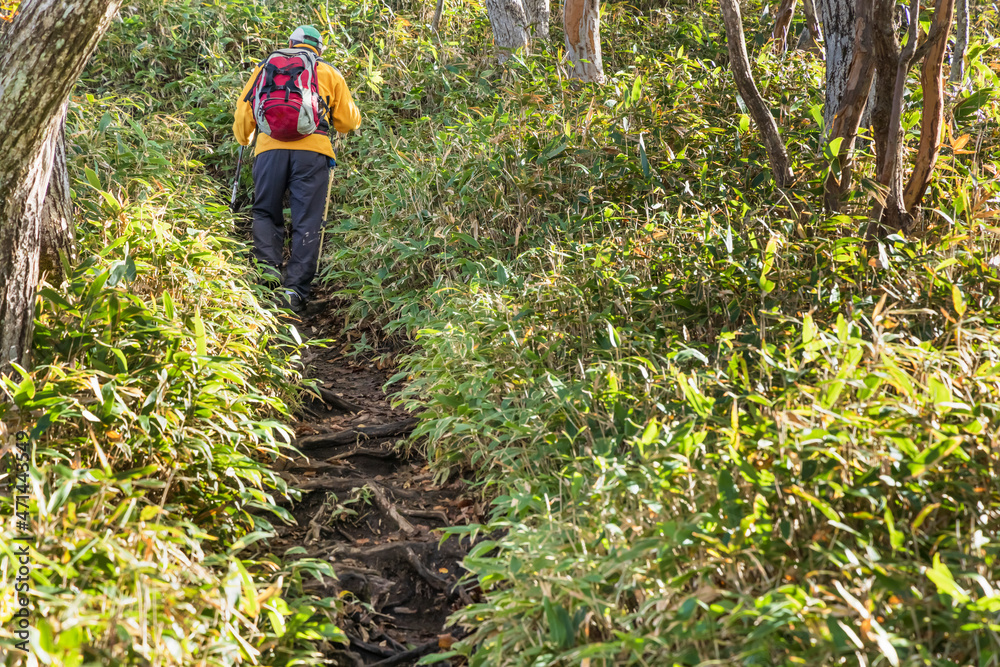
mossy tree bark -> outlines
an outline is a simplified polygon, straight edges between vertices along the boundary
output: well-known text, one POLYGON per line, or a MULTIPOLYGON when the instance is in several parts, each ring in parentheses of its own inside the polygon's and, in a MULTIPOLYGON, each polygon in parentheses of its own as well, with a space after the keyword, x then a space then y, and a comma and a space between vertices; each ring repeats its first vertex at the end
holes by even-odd
POLYGON ((22 5, 11 26, 5 30, 0 45, 0 118, 4 119, 4 132, 0 133, 0 373, 10 372, 12 361, 29 365, 35 296, 39 274, 40 224, 62 122, 62 110, 74 84, 118 8, 121 0, 35 0, 22 5))

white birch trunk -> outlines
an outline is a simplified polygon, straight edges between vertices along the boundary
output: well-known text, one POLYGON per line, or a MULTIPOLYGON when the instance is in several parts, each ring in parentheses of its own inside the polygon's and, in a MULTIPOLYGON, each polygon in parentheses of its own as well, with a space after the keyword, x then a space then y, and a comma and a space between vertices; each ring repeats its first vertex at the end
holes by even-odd
POLYGON ((564 25, 567 54, 573 65, 571 75, 584 81, 601 83, 605 82, 601 53, 599 0, 566 0, 564 7, 564 25))
POLYGON ((951 62, 950 81, 954 83, 960 83, 964 82, 965 66, 964 60, 968 45, 969 29, 968 0, 956 0, 956 13, 955 20, 956 28, 955 45, 952 54, 951 62))
POLYGON ((120 4, 120 0, 35 0, 21 5, 21 12, 4 32, 0 50, 0 117, 4 126, 0 136, 0 373, 9 373, 11 360, 29 366, 35 300, 38 278, 41 212, 48 187, 64 105, 73 86, 120 4))
POLYGON ((529 43, 527 28, 527 16, 521 0, 486 0, 486 5, 498 52, 498 60, 502 64, 508 59, 514 50, 527 48, 529 43))
POLYGON ((847 84, 847 75, 853 56, 856 0, 818 0, 817 5, 825 43, 826 81, 824 116, 825 127, 827 132, 832 128, 834 116, 840 107, 841 99, 847 84))
POLYGON ((550 36, 549 30, 551 9, 550 11, 550 0, 525 0, 524 4, 528 23, 529 32, 534 38, 547 41, 550 36))

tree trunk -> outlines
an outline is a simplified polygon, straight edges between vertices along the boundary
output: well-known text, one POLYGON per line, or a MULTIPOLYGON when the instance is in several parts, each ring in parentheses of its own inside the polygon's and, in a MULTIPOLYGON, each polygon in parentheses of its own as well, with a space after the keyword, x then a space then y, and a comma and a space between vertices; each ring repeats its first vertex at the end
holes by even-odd
POLYGON ((872 42, 871 25, 873 13, 872 0, 857 0, 855 37, 852 60, 847 77, 847 84, 830 132, 830 139, 842 138, 837 157, 840 167, 840 178, 831 170, 825 183, 825 204, 828 211, 839 211, 841 199, 851 186, 853 169, 851 156, 863 113, 867 105, 875 69, 872 42))
POLYGON ((574 66, 571 76, 587 81, 601 83, 605 81, 601 52, 599 0, 566 0, 564 7, 564 25, 567 53, 574 66))
POLYGON ((754 82, 746 49, 741 17, 738 0, 720 0, 727 38, 730 61, 738 91, 750 110, 752 116, 760 131, 776 182, 780 188, 789 185, 794 178, 788 155, 782 140, 776 123, 754 82))
POLYGON ((921 83, 923 94, 923 105, 920 140, 911 176, 904 193, 904 201, 907 211, 916 217, 933 173, 939 150, 943 117, 943 64, 952 22, 955 0, 937 0, 926 45, 927 51, 921 71, 921 83))
POLYGON ((508 59, 514 50, 528 47, 527 17, 521 0, 486 0, 486 5, 489 18, 498 50, 498 60, 502 64, 508 59))
MULTIPOLYGON (((870 239, 880 236, 891 229, 911 230, 914 218, 907 212, 903 199, 903 131, 901 125, 902 104, 906 77, 915 54, 918 35, 919 21, 911 19, 906 47, 901 52, 896 34, 897 21, 894 0, 876 0, 873 28, 877 75, 877 104, 873 119, 876 143, 876 174, 878 182, 887 188, 885 202, 879 202, 873 207, 865 237, 870 239)), ((911 0, 911 16, 919 16, 919 0, 911 0)))
POLYGON ((816 11, 813 0, 803 0, 803 13, 806 24, 800 35, 796 48, 799 50, 813 50, 822 53, 819 47, 819 43, 822 39, 822 35, 817 17, 816 11))
POLYGON ((787 49, 787 37, 791 21, 794 15, 796 4, 796 0, 780 0, 779 8, 776 14, 775 23, 772 30, 772 45, 775 53, 784 53, 787 49))
POLYGON ((432 22, 432 31, 436 34, 438 33, 443 12, 444 4, 444 0, 437 0, 435 11, 432 22))
POLYGON ((44 201, 40 223, 40 247, 39 268, 40 272, 52 276, 62 276, 63 268, 60 253, 64 253, 71 263, 76 261, 76 243, 69 181, 66 163, 65 122, 68 101, 63 107, 58 129, 53 138, 54 144, 54 159, 47 193, 44 201))
POLYGON ((955 19, 956 29, 955 45, 952 53, 951 64, 950 81, 959 84, 964 82, 965 65, 964 60, 968 45, 969 29, 968 0, 956 0, 956 15, 955 19))
POLYGON ((62 120, 61 111, 75 82, 118 8, 121 0, 35 0, 22 6, 0 45, 0 116, 4 121, 4 132, 0 133, 0 373, 9 373, 11 360, 28 366, 38 274, 41 212, 51 174, 57 134, 62 120))
POLYGON ((847 76, 853 57, 856 0, 818 0, 819 17, 821 22, 825 41, 826 84, 824 114, 825 130, 828 135, 831 130, 835 114, 840 107, 843 94, 847 84, 847 76))
POLYGON ((550 36, 549 28, 550 22, 550 0, 525 0, 525 7, 529 31, 536 39, 547 41, 550 36))

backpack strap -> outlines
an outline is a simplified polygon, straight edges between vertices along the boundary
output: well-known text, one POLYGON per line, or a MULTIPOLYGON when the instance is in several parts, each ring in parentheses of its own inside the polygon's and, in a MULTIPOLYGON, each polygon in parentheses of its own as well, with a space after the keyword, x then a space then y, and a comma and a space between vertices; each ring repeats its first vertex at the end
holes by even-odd
POLYGON ((264 71, 263 67, 272 54, 269 55, 259 62, 255 68, 258 72, 257 76, 255 77, 253 85, 251 85, 249 90, 243 101, 252 103, 254 95, 254 91, 264 71))

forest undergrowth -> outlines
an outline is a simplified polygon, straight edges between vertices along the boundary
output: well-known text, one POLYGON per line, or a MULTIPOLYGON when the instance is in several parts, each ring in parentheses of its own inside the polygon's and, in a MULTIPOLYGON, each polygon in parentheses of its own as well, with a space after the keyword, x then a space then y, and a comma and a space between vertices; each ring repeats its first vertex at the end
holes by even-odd
MULTIPOLYGON (((3 423, 35 423, 38 559, 57 576, 36 581, 42 621, 36 647, 53 664, 306 664, 322 641, 338 641, 338 599, 316 600, 303 593, 302 576, 329 574, 326 564, 267 555, 262 509, 277 508, 267 489, 282 487, 260 461, 279 456, 299 343, 256 303, 243 271, 238 228, 222 202, 236 160, 230 127, 233 99, 251 66, 302 21, 324 27, 331 60, 355 91, 365 122, 339 154, 323 280, 351 303, 342 335, 356 354, 399 363, 399 404, 422 414, 412 445, 424 448, 440 478, 461 475, 478 482, 493 508, 491 522, 452 530, 486 536, 465 560, 486 597, 455 616, 474 632, 431 661, 465 658, 471 665, 991 665, 1000 663, 998 568, 1000 405, 998 190, 1000 104, 995 9, 977 8, 968 84, 950 89, 944 145, 919 232, 868 245, 859 237, 875 186, 865 186, 839 215, 824 214, 822 188, 832 155, 822 138, 822 60, 800 51, 777 57, 764 47, 771 20, 756 1, 745 7, 746 27, 759 87, 773 107, 800 176, 791 188, 778 190, 727 67, 724 34, 713 5, 684 2, 605 4, 602 14, 607 85, 568 82, 562 69, 559 25, 551 42, 497 67, 481 4, 448 3, 439 37, 429 30, 432 5, 355 0, 324 3, 141 1, 125 8, 73 96, 68 135, 84 262, 41 294, 36 370, 5 389, 18 407, 3 423)), ((903 109, 908 142, 918 133, 920 93, 914 77, 903 109)), ((870 183, 873 157, 862 154, 858 180, 870 183)))

